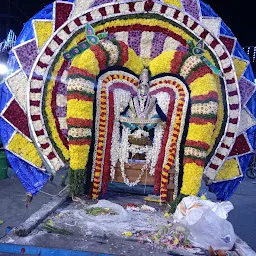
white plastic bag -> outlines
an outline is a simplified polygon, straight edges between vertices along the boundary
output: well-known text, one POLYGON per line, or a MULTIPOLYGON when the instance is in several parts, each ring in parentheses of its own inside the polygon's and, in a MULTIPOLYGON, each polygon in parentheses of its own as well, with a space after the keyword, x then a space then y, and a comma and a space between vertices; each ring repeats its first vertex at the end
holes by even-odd
POLYGON ((190 240, 194 245, 208 250, 211 245, 215 251, 216 249, 231 250, 235 242, 236 238, 232 224, 228 221, 226 219, 229 211, 233 209, 233 206, 231 202, 214 203, 208 200, 203 200, 197 197, 191 196, 184 198, 178 206, 174 214, 174 221, 180 223, 186 227, 190 232, 190 240))

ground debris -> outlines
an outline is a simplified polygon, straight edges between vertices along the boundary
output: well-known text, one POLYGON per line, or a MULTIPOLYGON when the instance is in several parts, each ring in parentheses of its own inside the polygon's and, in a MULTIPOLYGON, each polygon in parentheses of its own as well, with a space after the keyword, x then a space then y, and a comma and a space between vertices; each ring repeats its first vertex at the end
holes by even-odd
POLYGON ((154 245, 155 246, 159 246, 164 248, 173 249, 178 249, 182 248, 183 249, 192 248, 192 246, 188 238, 189 234, 189 233, 184 227, 176 225, 166 225, 168 226, 163 226, 156 232, 138 233, 137 236, 142 242, 148 242, 154 245))
POLYGON ((87 208, 86 210, 86 213, 89 215, 95 216, 104 215, 117 215, 117 213, 113 210, 109 208, 95 207, 91 208, 87 208))
POLYGON ((66 235, 73 235, 73 233, 65 229, 56 227, 53 224, 53 220, 49 220, 48 222, 43 224, 43 227, 46 231, 47 229, 47 232, 59 234, 66 235))
POLYGON ((128 231, 124 232, 121 234, 124 236, 130 237, 134 234, 132 232, 128 231))

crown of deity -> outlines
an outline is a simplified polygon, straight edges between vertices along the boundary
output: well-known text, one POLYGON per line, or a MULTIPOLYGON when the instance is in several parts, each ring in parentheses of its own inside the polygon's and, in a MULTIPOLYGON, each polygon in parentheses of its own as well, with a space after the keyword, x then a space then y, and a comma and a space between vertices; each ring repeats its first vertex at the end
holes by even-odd
POLYGON ((148 69, 144 68, 141 73, 140 76, 140 85, 144 85, 148 87, 149 85, 149 73, 148 69))

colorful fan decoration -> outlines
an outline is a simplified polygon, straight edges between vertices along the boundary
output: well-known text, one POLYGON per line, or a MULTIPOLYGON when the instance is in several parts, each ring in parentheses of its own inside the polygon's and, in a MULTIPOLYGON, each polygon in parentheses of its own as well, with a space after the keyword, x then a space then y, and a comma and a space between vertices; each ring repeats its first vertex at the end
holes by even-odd
MULTIPOLYGON (((129 147, 137 152, 141 150, 147 155, 152 168, 151 173, 155 179, 155 191, 165 202, 168 180, 168 174, 171 169, 175 168, 175 196, 181 191, 184 194, 197 194, 200 188, 201 181, 204 177, 210 189, 221 200, 228 199, 242 180, 249 161, 255 148, 254 138, 256 110, 254 77, 248 58, 233 33, 208 5, 199 0, 133 1, 89 0, 74 1, 57 1, 47 6, 26 23, 22 32, 18 38, 10 56, 12 73, 1 86, 1 136, 10 163, 28 192, 35 194, 42 188, 49 178, 66 165, 70 164, 71 191, 73 195, 81 193, 86 173, 92 176, 92 191, 94 199, 105 191, 111 176, 115 175, 114 169, 118 161, 122 164, 126 161, 116 153, 119 142, 113 138, 118 135, 119 115, 128 107, 130 100, 140 96, 141 76, 145 69, 149 71, 148 86, 148 96, 156 100, 153 104, 155 122, 166 116, 164 129, 157 125, 154 127, 156 136, 152 148, 129 147), (155 158, 148 152, 159 152, 159 158, 155 158)), ((128 142, 129 130, 125 130, 119 139, 127 137, 128 142)), ((131 184, 123 172, 124 183, 131 184)))

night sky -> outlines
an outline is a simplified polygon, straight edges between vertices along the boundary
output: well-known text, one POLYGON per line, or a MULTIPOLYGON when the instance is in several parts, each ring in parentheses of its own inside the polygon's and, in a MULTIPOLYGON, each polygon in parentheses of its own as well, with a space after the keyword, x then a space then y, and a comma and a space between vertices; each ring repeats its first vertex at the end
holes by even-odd
MULTIPOLYGON (((254 8, 255 0, 246 0, 242 1, 228 0, 205 0, 205 3, 209 4, 231 29, 239 41, 242 46, 256 45, 256 9, 254 8)), ((4 39, 6 33, 11 27, 18 35, 21 30, 24 23, 35 14, 39 11, 46 5, 52 2, 52 0, 1 0, 0 17, 0 40, 4 39), (7 18, 9 12, 10 17, 9 21, 7 18)))

